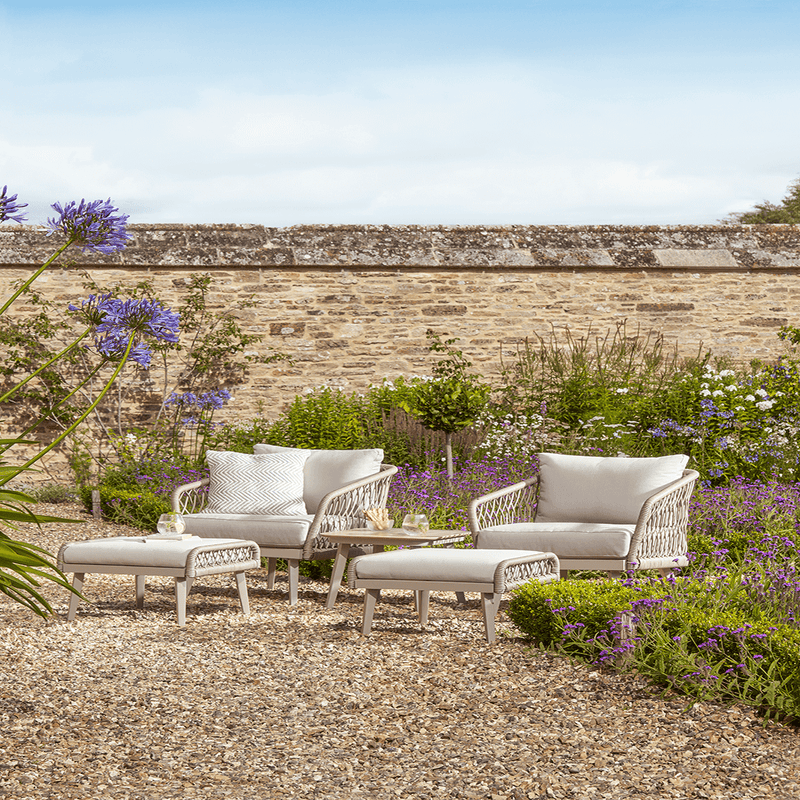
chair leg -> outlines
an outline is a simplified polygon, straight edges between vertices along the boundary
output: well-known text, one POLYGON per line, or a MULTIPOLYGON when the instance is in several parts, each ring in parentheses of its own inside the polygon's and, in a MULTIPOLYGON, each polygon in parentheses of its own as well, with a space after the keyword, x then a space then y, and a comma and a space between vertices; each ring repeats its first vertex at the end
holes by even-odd
POLYGON ((277 558, 268 558, 267 575, 267 590, 273 590, 275 585, 275 579, 277 562, 277 558))
POLYGON ((466 602, 465 592, 455 592, 456 599, 458 604, 464 605, 466 602))
MULTIPOLYGON (((80 599, 75 593, 70 593, 70 598, 67 616, 67 620, 70 621, 74 620, 80 599)), ((83 586, 85 575, 85 573, 75 573, 73 577, 72 585, 75 590, 80 592, 83 586)))
POLYGON ((487 642, 491 644, 495 639, 495 620, 502 598, 502 593, 482 593, 481 600, 487 642))
POLYGON ((143 610, 144 604, 145 586, 146 576, 136 574, 135 580, 136 607, 143 610))
POLYGON ((365 591, 362 625, 362 635, 366 636, 370 634, 375 607, 379 598, 380 593, 380 589, 369 589, 365 591))
POLYGON ((287 559, 288 569, 289 595, 289 601, 290 605, 296 605, 298 601, 299 573, 299 559, 287 559))
POLYGON ((430 597, 430 591, 427 590, 423 590, 415 593, 417 597, 417 607, 418 615, 421 626, 426 626, 428 622, 429 605, 430 597))
POLYGON ((246 580, 246 574, 243 570, 238 572, 234 573, 236 581, 240 605, 243 615, 247 616, 250 614, 249 601, 246 580))
POLYGON ((662 579, 666 580, 670 575, 674 574, 677 570, 677 568, 659 568, 658 571, 662 579))
POLYGON ((622 571, 614 570, 607 570, 607 572, 609 579, 614 580, 619 579, 622 574, 622 571))
POLYGON ((560 579, 563 580, 567 580, 568 578, 568 574, 569 570, 567 569, 560 569, 559 574, 560 579))

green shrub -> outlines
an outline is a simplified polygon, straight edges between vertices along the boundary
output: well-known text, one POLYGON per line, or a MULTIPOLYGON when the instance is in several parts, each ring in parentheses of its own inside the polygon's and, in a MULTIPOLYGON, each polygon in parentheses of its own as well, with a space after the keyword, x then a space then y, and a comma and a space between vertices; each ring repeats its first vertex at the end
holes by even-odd
MULTIPOLYGON (((99 490, 101 510, 105 517, 114 522, 127 525, 147 531, 155 532, 159 515, 171 511, 169 499, 162 496, 157 496, 145 490, 127 489, 101 485, 99 490)), ((92 511, 92 487, 84 486, 80 490, 81 500, 88 511, 92 511)))
POLYGON ((568 626, 580 625, 584 637, 594 637, 604 630, 610 620, 630 607, 633 600, 640 596, 640 592, 617 581, 604 581, 563 580, 548 584, 532 582, 515 589, 512 594, 507 612, 508 616, 521 632, 545 647, 564 645, 564 633, 568 626))

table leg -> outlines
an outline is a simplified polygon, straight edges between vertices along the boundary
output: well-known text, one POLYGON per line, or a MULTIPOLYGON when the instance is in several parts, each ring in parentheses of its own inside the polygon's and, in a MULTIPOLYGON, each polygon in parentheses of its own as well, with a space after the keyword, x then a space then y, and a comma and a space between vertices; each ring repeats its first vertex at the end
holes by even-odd
POLYGON ((349 554, 350 547, 350 543, 340 543, 338 546, 333 568, 326 604, 327 609, 333 608, 339 590, 349 554))
POLYGON ((135 578, 136 606, 138 609, 142 609, 144 605, 145 584, 146 576, 137 574, 135 578))

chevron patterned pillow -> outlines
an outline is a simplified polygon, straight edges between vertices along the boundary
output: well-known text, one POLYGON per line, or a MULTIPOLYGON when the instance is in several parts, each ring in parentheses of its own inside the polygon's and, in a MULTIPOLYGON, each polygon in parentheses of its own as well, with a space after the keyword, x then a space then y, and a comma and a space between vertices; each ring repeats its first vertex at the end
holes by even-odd
POLYGON ((210 450, 205 454, 210 470, 210 483, 206 513, 249 514, 288 516, 307 515, 303 498, 304 480, 303 468, 309 453, 301 451, 264 455, 252 455, 235 452, 210 450))

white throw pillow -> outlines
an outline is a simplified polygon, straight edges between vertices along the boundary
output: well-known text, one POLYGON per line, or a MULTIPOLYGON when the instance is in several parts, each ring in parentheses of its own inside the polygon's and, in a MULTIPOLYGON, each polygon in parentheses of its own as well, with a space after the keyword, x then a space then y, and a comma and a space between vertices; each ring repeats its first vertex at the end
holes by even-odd
POLYGON ((652 458, 624 458, 577 456, 542 452, 539 456, 540 472, 540 483, 536 522, 584 522, 626 524, 636 524, 642 506, 648 497, 681 477, 688 461, 688 455, 674 455, 652 458))
POLYGON ((343 450, 301 450, 266 444, 256 444, 253 451, 257 454, 297 452, 306 454, 304 499, 308 513, 312 514, 316 513, 319 503, 326 495, 351 483, 379 472, 385 452, 381 449, 343 450))
POLYGON ((303 470, 307 455, 304 451, 298 451, 267 455, 252 455, 235 452, 210 450, 205 454, 210 470, 210 483, 206 513, 216 513, 294 516, 306 514, 303 498, 304 474, 303 470))

